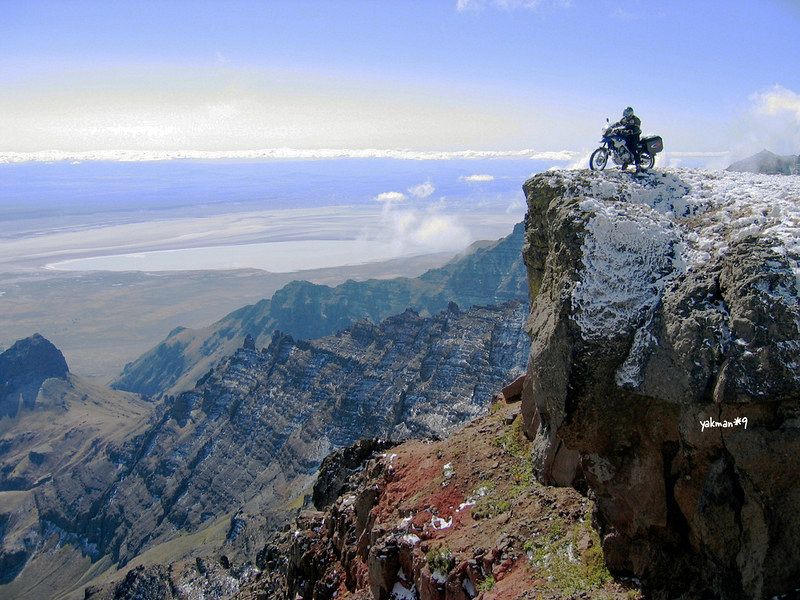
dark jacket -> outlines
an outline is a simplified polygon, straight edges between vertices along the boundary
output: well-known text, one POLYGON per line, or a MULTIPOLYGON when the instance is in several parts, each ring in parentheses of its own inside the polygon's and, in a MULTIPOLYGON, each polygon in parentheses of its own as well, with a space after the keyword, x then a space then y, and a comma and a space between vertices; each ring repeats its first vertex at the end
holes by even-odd
POLYGON ((636 115, 632 115, 629 117, 623 117, 621 120, 614 124, 614 127, 619 126, 623 128, 621 132, 622 135, 631 136, 637 136, 641 135, 641 121, 636 115))

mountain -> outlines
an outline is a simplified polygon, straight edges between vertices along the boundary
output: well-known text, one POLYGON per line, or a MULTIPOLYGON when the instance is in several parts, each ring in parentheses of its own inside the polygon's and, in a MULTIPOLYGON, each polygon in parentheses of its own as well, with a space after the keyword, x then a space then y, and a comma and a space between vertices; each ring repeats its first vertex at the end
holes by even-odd
POLYGON ((800 307, 797 276, 800 271, 800 178, 681 170, 634 177, 621 173, 553 172, 534 177, 524 185, 529 208, 524 252, 533 294, 529 324, 532 346, 522 404, 525 431, 533 439, 533 471, 542 482, 587 489, 597 501, 595 516, 609 570, 638 577, 651 597, 767 598, 793 592, 800 580, 800 493, 796 475, 800 470, 800 307))
POLYGON ((781 174, 788 175, 794 173, 800 163, 800 156, 791 155, 787 156, 783 156, 777 155, 765 149, 752 156, 733 163, 727 167, 727 171, 745 172, 767 174, 781 174))
POLYGON ((603 562, 601 540, 591 524, 592 501, 574 490, 538 484, 531 475, 531 443, 522 433, 518 399, 498 394, 490 412, 438 442, 411 440, 389 448, 371 439, 330 455, 323 463, 314 492, 314 506, 303 510, 288 530, 274 534, 259 554, 256 572, 245 573, 223 561, 205 560, 200 570, 190 564, 181 569, 148 568, 131 571, 123 582, 111 588, 87 590, 89 600, 119 600, 137 597, 182 598, 177 589, 240 600, 349 599, 468 600, 483 592, 483 598, 593 598, 609 600, 638 600, 643 597, 633 582, 611 576, 603 562), (229 592, 215 592, 227 578, 229 592))
POLYGON ((69 372, 62 353, 42 336, 35 335, 17 342, 0 356, 0 368, 3 384, 13 397, 20 395, 19 410, 0 419, 0 596, 7 598, 48 598, 65 585, 72 585, 85 570, 94 548, 84 540, 63 528, 64 518, 48 511, 40 501, 60 488, 64 497, 79 503, 83 496, 91 497, 96 488, 112 480, 118 468, 110 457, 113 449, 144 428, 153 406, 134 395, 97 386, 69 372))
POLYGON ((65 379, 69 371, 63 355, 53 344, 38 334, 18 341, 0 355, 0 420, 4 417, 15 417, 24 410, 31 410, 35 408, 38 393, 44 381, 51 378, 65 379))
POLYGON ((376 322, 411 307, 423 315, 430 315, 445 309, 451 300, 463 308, 513 300, 527 300, 527 281, 519 249, 522 243, 523 227, 520 223, 509 236, 490 244, 477 244, 465 255, 440 268, 431 270, 417 278, 398 278, 386 280, 349 281, 335 287, 295 281, 278 290, 272 297, 236 310, 210 326, 202 329, 175 329, 164 341, 128 365, 112 384, 114 388, 149 395, 172 394, 189 389, 215 364, 241 346, 246 336, 251 335, 259 346, 268 344, 274 329, 301 339, 312 339, 332 334, 362 319, 376 322))
MULTIPOLYGON (((410 309, 376 324, 362 320, 333 335, 306 342, 275 330, 267 346, 258 351, 252 338, 203 377, 195 388, 160 402, 146 421, 117 443, 97 446, 63 467, 35 495, 37 513, 30 515, 30 530, 57 531, 57 548, 70 547, 85 563, 69 562, 70 575, 83 586, 91 579, 97 584, 120 569, 172 563, 181 559, 224 551, 231 558, 254 556, 269 533, 305 502, 319 465, 329 452, 368 436, 402 439, 412 436, 442 436, 487 410, 493 391, 509 378, 523 372, 529 343, 523 328, 527 306, 514 301, 505 304, 461 310, 452 302, 445 310, 426 318, 410 309)), ((65 584, 58 575, 46 576, 25 566, 8 589, 8 597, 33 598, 19 591, 38 576, 53 588, 65 584)), ((44 541, 32 545, 26 557, 27 565, 45 565, 44 541)), ((22 520, 23 515, 11 509, 8 519, 22 520)))

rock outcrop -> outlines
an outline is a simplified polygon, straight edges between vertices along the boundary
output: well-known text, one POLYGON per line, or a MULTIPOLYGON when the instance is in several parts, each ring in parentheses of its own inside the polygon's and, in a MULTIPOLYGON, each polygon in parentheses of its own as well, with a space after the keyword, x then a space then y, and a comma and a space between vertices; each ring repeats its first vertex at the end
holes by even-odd
POLYGON ((50 378, 65 379, 69 371, 63 355, 53 344, 39 334, 19 340, 8 349, 0 354, 0 419, 4 417, 15 417, 21 411, 34 409, 36 399, 43 382, 50 378))
POLYGON ((174 330, 163 342, 128 365, 112 385, 116 388, 152 396, 162 393, 174 394, 191 389, 202 375, 242 345, 248 334, 259 347, 269 344, 273 330, 278 330, 299 339, 313 339, 329 335, 364 319, 377 323, 410 307, 426 317, 445 309, 449 302, 455 302, 462 308, 517 300, 527 303, 526 276, 519 249, 523 239, 523 226, 519 223, 510 235, 493 243, 476 245, 471 251, 441 268, 433 269, 416 278, 399 278, 382 280, 348 281, 335 287, 295 281, 278 290, 272 297, 238 309, 206 328, 174 330))
MULTIPOLYGON (((600 542, 587 519, 592 503, 572 489, 545 487, 532 479, 529 443, 521 432, 518 403, 508 404, 501 397, 490 412, 441 442, 410 441, 385 451, 364 455, 369 445, 360 444, 344 452, 347 456, 366 455, 360 468, 352 471, 336 499, 328 496, 312 510, 303 511, 286 534, 276 536, 260 555, 260 573, 235 596, 240 600, 253 600, 257 598, 322 600, 354 598, 380 600, 467 600, 478 597, 503 599, 522 598, 555 600, 571 597, 633 600, 640 597, 638 590, 612 579, 604 566, 600 542)), ((338 479, 342 456, 323 465, 319 480, 338 479)))
POLYGON ((747 158, 737 161, 728 166, 726 170, 730 171, 754 173, 767 174, 778 174, 789 175, 796 172, 795 170, 798 163, 800 163, 800 156, 791 155, 787 156, 778 155, 767 150, 763 150, 756 154, 747 158))
POLYGON ((800 310, 798 303, 800 232, 800 178, 686 171, 632 177, 623 173, 548 172, 528 180, 524 187, 529 207, 524 254, 533 302, 528 326, 532 339, 528 376, 523 393, 524 427, 533 440, 535 471, 540 481, 589 489, 596 498, 596 516, 610 570, 639 577, 655 597, 762 598, 794 590, 800 577, 800 493, 795 477, 800 470, 800 310))
POLYGON ((4 383, 24 399, 31 398, 31 403, 20 402, 18 412, 0 419, 0 597, 36 600, 55 596, 75 585, 86 569, 87 558, 98 558, 97 547, 84 536, 70 519, 77 503, 97 501, 118 476, 115 451, 144 428, 153 406, 135 395, 97 386, 69 372, 61 352, 39 335, 19 342, 1 356, 4 383), (69 512, 51 513, 40 500, 53 495, 58 488, 69 512))

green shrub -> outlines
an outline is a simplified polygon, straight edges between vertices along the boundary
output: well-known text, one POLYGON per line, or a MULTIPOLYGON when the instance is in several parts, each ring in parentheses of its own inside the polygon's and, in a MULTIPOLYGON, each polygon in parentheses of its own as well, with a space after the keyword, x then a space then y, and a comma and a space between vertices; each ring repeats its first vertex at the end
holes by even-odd
POLYGON ((598 533, 590 527, 588 515, 584 522, 575 524, 571 529, 567 531, 564 520, 558 517, 551 522, 547 532, 527 542, 524 547, 531 557, 531 562, 541 576, 547 580, 549 587, 558 592, 567 595, 602 588, 611 577, 606 567, 598 533), (590 542, 589 547, 580 554, 577 550, 578 543, 588 536, 590 542))
POLYGON ((432 573, 438 573, 442 575, 446 575, 455 567, 455 559, 450 550, 447 546, 442 545, 431 549, 427 552, 426 557, 427 563, 429 568, 432 573))
POLYGON ((508 501, 488 496, 478 500, 472 510, 472 518, 476 520, 491 518, 507 512, 511 509, 511 503, 508 501))
POLYGON ((522 430, 522 419, 518 415, 508 430, 493 440, 494 445, 501 448, 511 455, 519 458, 524 456, 530 452, 530 442, 527 438, 522 430))
POLYGON ((490 590, 494 587, 495 583, 494 576, 490 575, 479 583, 477 587, 479 592, 485 592, 490 590))

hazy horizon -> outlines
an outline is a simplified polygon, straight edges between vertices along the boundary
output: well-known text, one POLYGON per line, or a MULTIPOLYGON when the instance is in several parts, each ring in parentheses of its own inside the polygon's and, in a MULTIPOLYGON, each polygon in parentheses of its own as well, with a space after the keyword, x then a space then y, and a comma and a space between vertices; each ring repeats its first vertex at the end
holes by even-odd
POLYGON ((563 0, 453 0, 424 3, 308 2, 144 3, 60 2, 46 0, 6 5, 0 31, 0 153, 137 151, 228 152, 278 148, 437 151, 485 151, 588 152, 605 117, 617 118, 624 105, 634 105, 646 130, 663 135, 667 150, 681 152, 729 152, 737 158, 766 147, 778 153, 800 152, 800 72, 789 67, 800 53, 800 9, 795 1, 685 2, 631 4, 613 0, 585 4, 563 0))

